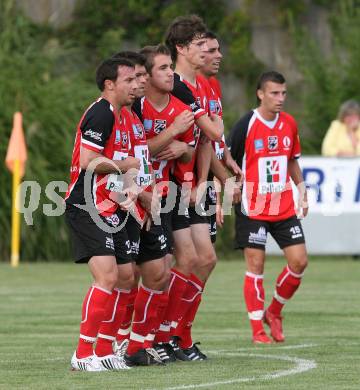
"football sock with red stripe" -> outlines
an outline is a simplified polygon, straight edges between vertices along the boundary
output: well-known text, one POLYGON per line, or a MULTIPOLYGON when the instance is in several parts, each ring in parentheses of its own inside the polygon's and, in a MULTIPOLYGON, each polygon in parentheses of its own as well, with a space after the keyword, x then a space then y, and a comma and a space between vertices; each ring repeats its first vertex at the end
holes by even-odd
POLYGON ((151 332, 153 325, 153 320, 157 314, 158 306, 161 301, 161 296, 164 292, 160 291, 152 290, 143 286, 140 286, 135 300, 134 311, 134 318, 127 352, 130 356, 135 353, 140 349, 144 347, 143 345, 146 337, 151 332))
POLYGON ((180 339, 179 344, 181 348, 189 348, 193 345, 191 333, 192 325, 196 316, 201 300, 202 294, 205 284, 192 273, 188 281, 188 286, 186 290, 182 299, 182 303, 183 309, 182 317, 173 333, 176 337, 177 335, 180 339))
POLYGON ((131 289, 127 300, 125 312, 117 333, 116 338, 117 342, 120 344, 124 339, 128 339, 130 335, 131 328, 131 324, 134 310, 134 304, 138 291, 138 287, 131 289))
POLYGON ((77 358, 82 358, 87 357, 93 354, 93 344, 95 343, 98 331, 105 314, 105 308, 109 299, 111 298, 112 292, 95 286, 92 286, 88 291, 83 302, 82 311, 82 319, 80 327, 80 336, 76 353, 77 358))
POLYGON ((268 310, 272 313, 276 315, 280 315, 282 309, 285 304, 294 294, 299 287, 300 286, 303 274, 294 273, 287 265, 282 271, 278 277, 277 280, 273 298, 268 310))
POLYGON ((171 273, 171 278, 168 291, 168 304, 164 314, 163 320, 156 335, 156 339, 154 340, 158 343, 161 342, 168 343, 170 340, 170 333, 171 327, 176 328, 178 320, 181 315, 180 311, 183 297, 188 285, 188 277, 180 272, 172 268, 171 273))
POLYGON ((113 293, 107 303, 105 310, 104 319, 101 324, 99 329, 95 352, 97 356, 105 356, 113 353, 112 343, 115 341, 119 325, 123 318, 125 313, 127 301, 128 295, 129 297, 130 290, 126 290, 114 289, 113 293))
POLYGON ((253 336, 264 330, 262 319, 263 319, 264 309, 265 294, 263 286, 263 275, 254 274, 250 272, 246 272, 245 276, 244 285, 244 296, 250 322, 252 328, 253 336))
POLYGON ((145 348, 151 348, 155 339, 157 344, 159 341, 156 340, 157 333, 159 332, 159 327, 163 320, 165 312, 167 308, 169 296, 167 290, 160 295, 158 299, 157 310, 154 318, 150 319, 152 323, 150 332, 146 337, 144 345, 145 348))

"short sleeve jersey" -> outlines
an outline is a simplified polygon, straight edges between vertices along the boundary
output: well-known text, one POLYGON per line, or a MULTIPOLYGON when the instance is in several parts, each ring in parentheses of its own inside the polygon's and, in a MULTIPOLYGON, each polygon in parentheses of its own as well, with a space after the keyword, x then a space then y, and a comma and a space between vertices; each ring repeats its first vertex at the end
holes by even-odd
POLYGON ((114 193, 122 190, 122 182, 117 174, 101 175, 103 174, 93 174, 91 178, 91 185, 86 189, 84 179, 86 171, 81 169, 80 164, 80 147, 94 151, 112 160, 121 160, 127 157, 129 152, 129 134, 123 127, 119 117, 114 108, 107 100, 100 98, 89 107, 85 112, 78 125, 76 135, 72 158, 70 173, 70 183, 65 198, 66 202, 74 205, 78 204, 85 205, 85 196, 89 196, 101 215, 108 216, 112 215, 118 208, 118 204, 115 200, 114 193))
POLYGON ((231 132, 228 143, 232 156, 242 169, 244 176, 244 182, 242 196, 242 204, 245 214, 254 219, 273 221, 278 221, 286 219, 295 215, 293 195, 288 169, 288 161, 301 156, 301 150, 297 125, 293 117, 285 112, 278 113, 275 120, 270 122, 263 119, 257 110, 253 110, 240 119, 231 132))
MULTIPOLYGON (((207 79, 203 76, 199 75, 198 77, 203 85, 206 86, 208 107, 209 114, 217 114, 222 118, 223 115, 221 99, 221 88, 220 84, 216 78, 212 77, 207 79)), ((224 156, 225 138, 224 133, 220 142, 212 141, 212 146, 215 151, 217 159, 223 160, 224 156)))
MULTIPOLYGON (((158 135, 173 123, 176 117, 185 110, 190 110, 190 108, 175 97, 169 93, 169 101, 167 106, 161 111, 156 110, 149 100, 145 96, 134 104, 134 110, 142 119, 144 126, 146 137, 150 139, 158 135)), ((167 182, 170 180, 170 173, 174 164, 174 160, 159 160, 155 157, 151 157, 151 161, 155 176, 156 183, 167 182)), ((195 146, 194 131, 192 126, 186 131, 175 138, 178 140, 184 142, 191 146, 195 146)), ((163 186, 162 192, 162 196, 166 196, 169 187, 163 186)))
MULTIPOLYGON (((207 99, 207 93, 206 88, 202 83, 198 75, 196 78, 196 86, 193 85, 176 73, 174 75, 174 87, 172 94, 184 103, 189 106, 194 114, 195 120, 209 113, 207 99)), ((190 162, 186 163, 183 163, 177 160, 174 165, 173 173, 175 178, 179 184, 183 183, 185 181, 191 182, 193 187, 196 183, 196 179, 194 170, 196 158, 196 152, 200 135, 200 130, 196 124, 194 126, 195 152, 190 162)))
MULTIPOLYGON (((121 115, 124 127, 129 131, 130 145, 129 155, 140 160, 140 168, 136 180, 137 185, 141 187, 145 190, 151 190, 152 174, 152 167, 150 159, 150 155, 147 143, 145 131, 142 122, 133 110, 129 110, 125 106, 121 110, 121 115)), ((137 200, 136 205, 137 212, 140 221, 143 221, 146 213, 144 209, 137 200)))

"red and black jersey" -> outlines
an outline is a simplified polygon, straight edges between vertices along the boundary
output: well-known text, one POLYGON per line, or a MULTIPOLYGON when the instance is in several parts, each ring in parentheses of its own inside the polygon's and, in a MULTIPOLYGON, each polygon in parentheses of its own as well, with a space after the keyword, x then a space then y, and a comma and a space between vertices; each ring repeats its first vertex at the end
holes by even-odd
POLYGON ((222 90, 221 85, 219 81, 215 76, 211 76, 208 80, 209 83, 212 88, 219 97, 221 100, 222 96, 222 90))
MULTIPOLYGON (((198 75, 196 78, 196 86, 194 86, 184 79, 179 75, 175 73, 174 76, 174 87, 172 94, 191 108, 194 114, 195 120, 209 113, 207 99, 207 94, 206 85, 203 84, 198 75)), ((192 186, 196 185, 196 179, 194 170, 196 158, 196 151, 200 135, 200 130, 196 124, 194 126, 195 152, 190 162, 184 163, 177 161, 175 163, 173 172, 176 179, 180 184, 185 181, 192 182, 192 186)))
MULTIPOLYGON (((139 172, 136 178, 137 185, 151 192, 152 174, 152 168, 150 160, 150 155, 147 143, 144 127, 141 121, 134 111, 123 107, 121 110, 121 114, 123 125, 129 133, 130 141, 130 146, 129 155, 139 159, 140 161, 140 167, 139 172)), ((137 200, 136 205, 139 223, 143 221, 146 213, 144 209, 137 200)))
POLYGON ((85 112, 78 125, 76 135, 72 158, 70 173, 70 183, 65 198, 67 203, 75 205, 85 205, 85 196, 89 196, 101 215, 108 216, 113 214, 118 209, 118 204, 112 200, 112 192, 119 192, 122 188, 122 182, 119 175, 115 174, 103 175, 97 174, 93 174, 91 180, 91 186, 85 188, 84 176, 86 172, 80 168, 80 148, 81 146, 99 153, 112 160, 122 160, 128 156, 129 148, 129 133, 123 128, 118 115, 111 104, 103 98, 98 98, 85 112))
POLYGON ((243 116, 232 130, 229 139, 229 144, 232 156, 242 169, 244 176, 242 199, 243 210, 250 218, 271 221, 277 221, 286 219, 295 215, 295 210, 293 196, 288 169, 288 160, 300 157, 301 151, 297 125, 293 117, 285 112, 278 113, 274 120, 270 122, 263 119, 256 109, 243 116))
MULTIPOLYGON (((216 114, 222 118, 223 114, 222 106, 221 101, 221 90, 220 83, 213 77, 207 79, 203 76, 199 75, 200 82, 207 88, 205 88, 207 95, 208 110, 210 114, 216 114), (217 86, 214 89, 213 85, 217 86), (218 92, 220 88, 220 93, 218 92), (209 81, 212 80, 212 83, 209 81)), ((224 156, 225 138, 224 133, 220 142, 212 141, 212 145, 218 159, 223 161, 224 156)))
MULTIPOLYGON (((149 139, 155 137, 171 125, 176 117, 185 110, 190 110, 190 108, 175 97, 169 93, 169 101, 167 106, 160 112, 156 110, 149 100, 145 97, 135 102, 134 107, 135 112, 141 117, 144 125, 146 136, 149 139)), ((166 182, 170 180, 170 172, 174 164, 174 160, 159 160, 152 156, 151 161, 155 176, 156 183, 162 182, 166 182)), ((195 146, 194 131, 192 126, 185 132, 177 136, 176 139, 186 143, 191 146, 195 146)), ((162 197, 166 195, 168 190, 168 187, 163 187, 162 197)))

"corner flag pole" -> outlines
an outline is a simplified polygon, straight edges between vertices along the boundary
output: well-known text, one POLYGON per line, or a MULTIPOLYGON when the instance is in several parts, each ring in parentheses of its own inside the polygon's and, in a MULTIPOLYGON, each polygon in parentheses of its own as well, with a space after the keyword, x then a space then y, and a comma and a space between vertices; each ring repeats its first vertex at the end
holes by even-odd
POLYGON ((19 111, 14 114, 12 134, 11 134, 5 161, 7 167, 13 175, 12 186, 12 225, 11 248, 11 266, 16 268, 19 264, 20 252, 20 215, 18 211, 19 208, 17 203, 19 199, 18 189, 22 178, 25 172, 25 165, 27 158, 27 153, 24 135, 22 125, 22 115, 19 111))

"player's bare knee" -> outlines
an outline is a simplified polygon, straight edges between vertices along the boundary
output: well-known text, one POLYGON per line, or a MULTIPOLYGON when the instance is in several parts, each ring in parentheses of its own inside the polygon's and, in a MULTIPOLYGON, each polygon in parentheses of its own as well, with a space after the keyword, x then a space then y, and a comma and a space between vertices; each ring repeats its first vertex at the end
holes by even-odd
POLYGON ((300 255, 293 260, 291 265, 290 266, 294 272, 298 273, 300 274, 304 272, 308 264, 308 259, 306 254, 302 254, 304 255, 300 255))

